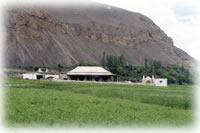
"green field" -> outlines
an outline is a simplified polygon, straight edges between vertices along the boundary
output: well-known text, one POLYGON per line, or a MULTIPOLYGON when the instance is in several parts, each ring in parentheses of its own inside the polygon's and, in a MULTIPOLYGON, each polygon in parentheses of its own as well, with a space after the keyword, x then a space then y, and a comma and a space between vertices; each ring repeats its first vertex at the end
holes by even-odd
POLYGON ((140 126, 145 127, 152 126, 156 127, 165 126, 177 127, 186 126, 190 126, 194 120, 194 109, 193 104, 194 88, 187 86, 170 85, 167 87, 139 86, 127 85, 107 84, 87 83, 54 82, 52 81, 36 81, 17 79, 6 79, 4 90, 5 96, 5 120, 8 125, 14 126, 22 126, 26 125, 30 126, 35 124, 41 126, 79 126, 77 127, 94 126, 110 127, 117 126, 140 126))

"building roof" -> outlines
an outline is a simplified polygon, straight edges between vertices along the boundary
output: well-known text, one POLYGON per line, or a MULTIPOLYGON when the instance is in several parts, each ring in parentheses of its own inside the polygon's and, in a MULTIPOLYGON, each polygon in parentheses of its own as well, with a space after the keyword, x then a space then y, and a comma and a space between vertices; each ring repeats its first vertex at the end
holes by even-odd
POLYGON ((79 66, 74 69, 68 72, 67 75, 115 75, 110 72, 101 67, 97 66, 79 66))

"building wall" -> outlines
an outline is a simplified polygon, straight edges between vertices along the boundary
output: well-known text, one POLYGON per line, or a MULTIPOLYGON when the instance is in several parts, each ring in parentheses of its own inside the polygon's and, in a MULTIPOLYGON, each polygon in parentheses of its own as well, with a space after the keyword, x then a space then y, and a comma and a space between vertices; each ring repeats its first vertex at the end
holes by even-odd
POLYGON ((65 74, 61 74, 60 73, 59 78, 65 80, 69 79, 69 77, 65 74))
POLYGON ((154 81, 153 81, 155 86, 167 86, 167 79, 154 79, 154 81))
POLYGON ((23 79, 32 79, 36 80, 37 78, 36 74, 23 74, 23 79))

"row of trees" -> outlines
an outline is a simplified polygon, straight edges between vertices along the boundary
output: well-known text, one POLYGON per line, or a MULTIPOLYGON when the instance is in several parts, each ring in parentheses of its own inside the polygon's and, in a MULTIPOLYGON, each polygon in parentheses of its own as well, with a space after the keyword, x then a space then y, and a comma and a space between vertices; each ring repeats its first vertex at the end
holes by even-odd
POLYGON ((120 76, 120 80, 127 80, 135 82, 141 82, 141 79, 143 75, 147 75, 149 76, 153 75, 158 78, 160 77, 169 79, 168 80, 168 83, 173 84, 191 84, 193 83, 193 79, 191 73, 186 69, 182 66, 176 65, 163 65, 161 61, 147 59, 146 57, 144 60, 144 66, 135 66, 127 63, 127 62, 124 56, 120 56, 106 55, 104 54, 102 59, 101 62, 102 66, 105 68, 109 69, 112 73, 117 74, 120 76))
MULTIPOLYGON (((113 73, 119 75, 119 80, 127 80, 135 82, 141 82, 142 76, 144 75, 149 76, 153 75, 157 78, 161 77, 162 78, 166 78, 168 79, 168 83, 173 84, 193 84, 193 78, 190 72, 182 66, 176 65, 163 65, 162 62, 145 58, 144 61, 144 65, 142 66, 136 66, 128 63, 125 58, 124 56, 119 56, 107 55, 104 53, 102 58, 101 61, 101 65, 105 68, 109 70, 113 73)), ((50 69, 60 71, 58 72, 68 71, 77 66, 95 66, 99 65, 91 62, 80 62, 80 63, 74 66, 68 67, 58 64, 57 67, 47 67, 50 69)), ((27 66, 23 67, 16 67, 29 71, 37 71, 37 69, 43 66, 27 66)))

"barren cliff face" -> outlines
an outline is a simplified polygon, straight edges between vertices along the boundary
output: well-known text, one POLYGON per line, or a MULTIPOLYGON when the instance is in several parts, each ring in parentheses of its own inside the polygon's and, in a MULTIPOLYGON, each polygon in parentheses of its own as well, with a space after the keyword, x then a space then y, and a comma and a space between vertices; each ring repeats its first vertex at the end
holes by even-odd
POLYGON ((144 58, 161 60, 164 64, 181 64, 188 67, 193 59, 187 54, 178 48, 174 47, 172 39, 168 37, 165 33, 148 18, 140 14, 126 11, 118 8, 97 4, 90 4, 82 6, 66 6, 54 8, 40 7, 25 7, 11 8, 7 11, 6 32, 6 66, 26 66, 30 65, 43 66, 56 66, 59 64, 67 66, 69 65, 73 65, 82 61, 100 63, 103 53, 115 55, 124 55, 130 64, 142 65, 144 62, 144 58))

